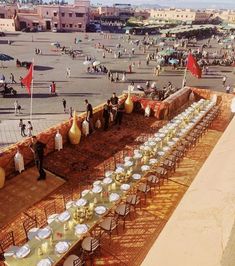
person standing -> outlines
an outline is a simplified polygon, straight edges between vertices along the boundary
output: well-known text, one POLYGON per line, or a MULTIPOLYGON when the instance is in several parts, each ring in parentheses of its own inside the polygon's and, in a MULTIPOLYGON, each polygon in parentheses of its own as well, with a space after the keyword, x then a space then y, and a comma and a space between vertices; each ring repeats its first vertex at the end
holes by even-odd
POLYGON ((24 84, 22 83, 23 77, 20 76, 20 82, 21 88, 24 88, 24 84))
POLYGON ((13 73, 11 73, 10 76, 11 83, 17 83, 15 80, 13 73))
POLYGON ((104 105, 103 112, 104 124, 104 128, 105 132, 107 130, 109 126, 110 114, 110 105, 109 107, 110 100, 108 100, 106 104, 104 105))
POLYGON ((71 106, 69 109, 70 118, 74 117, 73 116, 73 108, 71 106))
POLYGON ((117 112, 115 121, 115 125, 118 125, 118 128, 119 130, 122 123, 122 121, 124 110, 124 103, 121 102, 121 99, 118 100, 117 112))
POLYGON ((21 135, 22 137, 26 137, 27 135, 25 133, 25 127, 26 127, 24 123, 23 124, 23 119, 20 119, 19 126, 21 130, 21 135))
POLYGON ((56 94, 56 85, 54 81, 52 81, 51 88, 51 94, 56 94))
POLYGON ((230 93, 231 88, 230 85, 227 85, 226 88, 226 93, 230 93))
POLYGON ((38 182, 40 180, 45 180, 46 178, 46 173, 43 168, 44 150, 44 149, 46 146, 45 144, 39 141, 38 141, 36 136, 33 136, 31 140, 32 141, 32 145, 31 143, 30 148, 34 155, 35 163, 39 173, 39 177, 37 178, 38 182))
POLYGON ((31 121, 28 121, 27 127, 26 130, 27 128, 27 133, 30 138, 32 135, 33 125, 32 127, 31 121))
POLYGON ((16 101, 15 99, 14 104, 15 116, 17 114, 18 106, 19 105, 17 99, 16 101))
POLYGON ((89 131, 90 135, 94 130, 93 117, 93 108, 91 104, 89 103, 87 99, 85 99, 86 109, 86 119, 88 123, 89 121, 89 131))
POLYGON ((67 103, 65 99, 63 97, 62 102, 64 110, 64 113, 66 113, 66 105, 67 103))
POLYGON ((66 78, 70 78, 71 76, 71 69, 68 67, 67 66, 66 73, 66 78))
POLYGON ((222 80, 223 87, 224 85, 225 87, 225 85, 227 78, 225 75, 222 80))
POLYGON ((115 120, 117 112, 118 100, 119 100, 118 97, 117 98, 115 91, 110 99, 112 109, 113 119, 115 120))

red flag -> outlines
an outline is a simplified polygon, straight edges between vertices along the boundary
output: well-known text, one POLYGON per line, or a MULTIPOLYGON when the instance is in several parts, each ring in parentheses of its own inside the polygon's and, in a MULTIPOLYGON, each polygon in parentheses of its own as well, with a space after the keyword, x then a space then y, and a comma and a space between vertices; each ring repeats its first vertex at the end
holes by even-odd
POLYGON ((30 87, 31 89, 31 84, 33 77, 33 62, 30 66, 29 70, 26 76, 21 80, 22 84, 24 84, 29 94, 31 94, 31 90, 30 87))
POLYGON ((196 60, 191 53, 189 53, 187 61, 187 69, 190 70, 191 73, 198 78, 201 78, 202 71, 198 64, 196 60))

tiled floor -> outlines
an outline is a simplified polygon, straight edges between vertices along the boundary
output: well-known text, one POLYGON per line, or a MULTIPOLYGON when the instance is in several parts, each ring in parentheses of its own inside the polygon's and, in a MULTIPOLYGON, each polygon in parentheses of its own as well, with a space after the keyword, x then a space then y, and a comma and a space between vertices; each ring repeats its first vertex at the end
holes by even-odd
POLYGON ((64 180, 54 175, 47 171, 47 179, 44 181, 37 181, 38 174, 37 170, 34 166, 33 168, 28 169, 7 182, 4 188, 0 190, 0 226, 2 226, 12 220, 17 215, 36 203, 49 194, 54 190, 66 182, 64 180))

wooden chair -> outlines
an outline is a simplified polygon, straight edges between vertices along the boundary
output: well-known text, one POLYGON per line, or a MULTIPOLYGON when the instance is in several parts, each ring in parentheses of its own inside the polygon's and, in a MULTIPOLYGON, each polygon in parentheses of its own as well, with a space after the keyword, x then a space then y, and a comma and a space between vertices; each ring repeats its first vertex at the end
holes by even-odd
POLYGON ((134 209, 135 212, 137 210, 135 209, 139 206, 141 210, 141 200, 139 195, 137 194, 131 194, 133 195, 129 195, 126 200, 126 203, 133 207, 134 209))
POLYGON ((100 240, 99 238, 95 238, 91 236, 87 236, 89 237, 84 238, 81 245, 84 253, 86 255, 90 258, 91 262, 91 265, 93 265, 94 260, 94 256, 96 252, 99 252, 100 254, 100 240))
POLYGON ((115 217, 108 217, 103 220, 99 225, 101 229, 102 230, 107 233, 108 233, 110 238, 111 240, 111 236, 112 232, 116 229, 117 235, 118 233, 118 224, 117 217, 113 216, 115 217))
POLYGON ((49 224, 54 221, 54 219, 59 215, 56 212, 56 205, 54 200, 45 207, 44 208, 45 215, 47 220, 48 225, 49 224))
POLYGON ((26 238, 27 241, 33 239, 36 235, 39 228, 38 227, 37 219, 35 215, 34 217, 26 217, 28 218, 23 221, 23 227, 25 232, 26 238))
POLYGON ((160 178, 157 177, 157 175, 153 175, 153 174, 149 176, 148 175, 147 179, 150 185, 151 188, 151 186, 155 187, 153 186, 158 186, 159 192, 160 190, 160 185, 161 181, 160 183, 160 178))
POLYGON ((82 256, 78 257, 78 256, 73 254, 69 256, 68 256, 65 261, 64 260, 63 266, 81 266, 85 264, 85 262, 82 256))
POLYGON ((1 236, 0 241, 0 259, 3 260, 4 260, 4 257, 13 255, 18 249, 17 245, 16 247, 15 245, 15 241, 13 231, 11 231, 1 236))
POLYGON ((120 217, 123 221, 123 228, 124 230, 125 226, 126 219, 129 214, 130 217, 130 205, 126 203, 121 203, 121 204, 117 206, 115 210, 115 214, 116 214, 119 220, 120 217))
POLYGON ((146 205, 147 195, 148 194, 152 195, 151 194, 151 188, 148 184, 147 181, 146 183, 142 183, 138 186, 137 191, 143 194, 144 194, 145 203, 146 205))

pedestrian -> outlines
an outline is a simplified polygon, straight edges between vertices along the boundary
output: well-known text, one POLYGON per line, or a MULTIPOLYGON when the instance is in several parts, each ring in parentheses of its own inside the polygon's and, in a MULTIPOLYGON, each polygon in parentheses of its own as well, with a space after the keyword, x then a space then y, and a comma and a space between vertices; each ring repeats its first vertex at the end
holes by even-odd
POLYGON ((17 114, 18 106, 18 101, 16 100, 15 99, 14 104, 15 116, 17 114))
POLYGON ((123 82, 127 81, 126 80, 126 72, 123 72, 122 79, 123 82))
POLYGON ((22 137, 26 137, 28 135, 25 134, 25 130, 26 126, 23 122, 23 119, 20 119, 19 126, 21 130, 21 135, 22 137))
POLYGON ((18 104, 17 110, 20 115, 21 113, 21 105, 18 104))
POLYGON ((70 118, 74 117, 73 116, 73 108, 71 106, 69 109, 70 118))
POLYGON ((103 110, 104 125, 104 129, 105 131, 107 130, 109 126, 110 114, 110 109, 109 105, 110 99, 109 101, 108 99, 107 104, 104 105, 103 110))
POLYGON ((93 116, 93 108, 91 104, 89 103, 87 99, 85 99, 85 102, 84 100, 86 107, 86 119, 89 124, 89 132, 91 135, 94 131, 93 116))
POLYGON ((23 77, 21 75, 19 80, 20 80, 21 89, 22 88, 24 88, 24 84, 22 83, 23 77))
POLYGON ((66 78, 70 78, 71 76, 71 69, 68 67, 67 66, 66 73, 66 78))
POLYGON ((52 81, 51 88, 51 94, 56 94, 56 85, 54 81, 52 81))
POLYGON ((30 148, 34 155, 35 163, 39 173, 39 177, 37 178, 38 182, 40 180, 45 180, 46 178, 46 173, 43 168, 44 150, 46 146, 45 144, 39 141, 38 141, 36 136, 33 136, 31 142, 32 140, 32 145, 31 143, 30 148))
POLYGON ((13 73, 11 73, 10 76, 11 83, 17 83, 15 80, 13 73))
POLYGON ((223 84, 224 87, 227 79, 227 77, 225 76, 223 76, 222 82, 223 84))
POLYGON ((227 85, 226 88, 226 93, 230 93, 231 88, 230 85, 227 85))
POLYGON ((118 128, 119 130, 122 123, 122 121, 124 110, 124 102, 123 104, 119 98, 118 102, 117 111, 115 122, 115 125, 118 125, 118 128))
POLYGON ((30 138, 32 136, 32 132, 33 128, 31 122, 32 121, 28 121, 26 129, 27 129, 27 134, 30 138))
POLYGON ((66 105, 67 103, 65 99, 63 97, 62 102, 64 110, 64 113, 66 113, 66 105))

